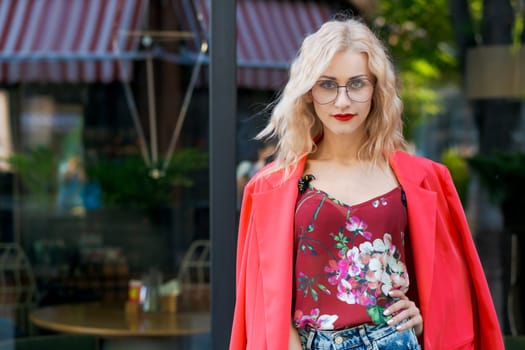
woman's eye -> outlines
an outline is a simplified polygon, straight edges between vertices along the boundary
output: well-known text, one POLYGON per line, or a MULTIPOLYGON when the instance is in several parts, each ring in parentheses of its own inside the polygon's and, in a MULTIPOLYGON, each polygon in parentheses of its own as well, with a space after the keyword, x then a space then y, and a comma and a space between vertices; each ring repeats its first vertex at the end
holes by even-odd
POLYGON ((337 83, 335 81, 325 80, 323 81, 321 81, 318 83, 320 87, 321 87, 325 89, 332 89, 337 88, 337 83))
POLYGON ((347 87, 351 89, 358 89, 363 87, 366 86, 366 81, 362 79, 355 79, 348 82, 347 87))

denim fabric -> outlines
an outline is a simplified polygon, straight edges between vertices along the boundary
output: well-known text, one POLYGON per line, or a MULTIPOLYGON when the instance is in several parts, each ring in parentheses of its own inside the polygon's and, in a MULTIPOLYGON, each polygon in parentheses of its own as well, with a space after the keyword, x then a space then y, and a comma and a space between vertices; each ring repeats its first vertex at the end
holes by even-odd
POLYGON ((301 341, 303 350, 346 350, 350 349, 355 350, 417 350, 421 349, 418 343, 413 329, 400 332, 395 329, 395 326, 381 325, 365 325, 367 324, 339 331, 326 331, 311 329, 299 329, 299 334, 301 341))

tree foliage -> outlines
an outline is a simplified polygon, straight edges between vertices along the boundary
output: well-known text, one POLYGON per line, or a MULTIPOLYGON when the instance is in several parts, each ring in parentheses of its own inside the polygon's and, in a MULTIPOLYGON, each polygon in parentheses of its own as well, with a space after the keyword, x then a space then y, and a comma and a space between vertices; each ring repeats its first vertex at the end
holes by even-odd
POLYGON ((402 97, 405 104, 404 116, 406 128, 406 136, 410 138, 413 130, 424 116, 431 116, 441 112, 441 105, 438 92, 439 87, 458 79, 458 69, 454 46, 454 38, 450 23, 450 17, 448 11, 447 0, 380 0, 378 14, 372 24, 378 34, 389 48, 398 73, 402 97))

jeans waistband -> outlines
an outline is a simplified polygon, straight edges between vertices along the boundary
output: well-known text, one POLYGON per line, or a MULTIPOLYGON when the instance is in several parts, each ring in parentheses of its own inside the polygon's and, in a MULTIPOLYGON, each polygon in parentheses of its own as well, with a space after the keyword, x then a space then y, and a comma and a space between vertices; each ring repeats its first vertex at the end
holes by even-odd
POLYGON ((306 349, 311 349, 314 341, 327 344, 330 343, 340 344, 344 342, 350 349, 353 345, 357 346, 361 344, 370 347, 372 342, 377 341, 385 337, 387 337, 397 332, 396 326, 390 326, 386 324, 374 325, 376 324, 365 324, 357 326, 338 330, 322 330, 311 328, 299 329, 300 336, 306 341, 306 349))
POLYGON ((357 336, 364 331, 368 336, 374 339, 378 339, 391 334, 397 331, 395 327, 384 324, 377 325, 373 324, 365 324, 342 329, 334 330, 321 330, 313 328, 308 327, 303 330, 309 333, 313 333, 312 332, 324 335, 328 338, 335 338, 338 336, 344 336, 346 337, 357 336))

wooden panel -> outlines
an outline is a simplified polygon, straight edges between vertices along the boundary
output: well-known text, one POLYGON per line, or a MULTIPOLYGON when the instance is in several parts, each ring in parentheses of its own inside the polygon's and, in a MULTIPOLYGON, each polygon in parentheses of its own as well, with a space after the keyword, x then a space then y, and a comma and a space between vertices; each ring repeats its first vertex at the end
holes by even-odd
POLYGON ((474 48, 469 50, 467 55, 466 84, 466 89, 467 97, 473 99, 512 98, 525 98, 525 48, 515 48, 505 45, 500 46, 483 46, 474 48))

